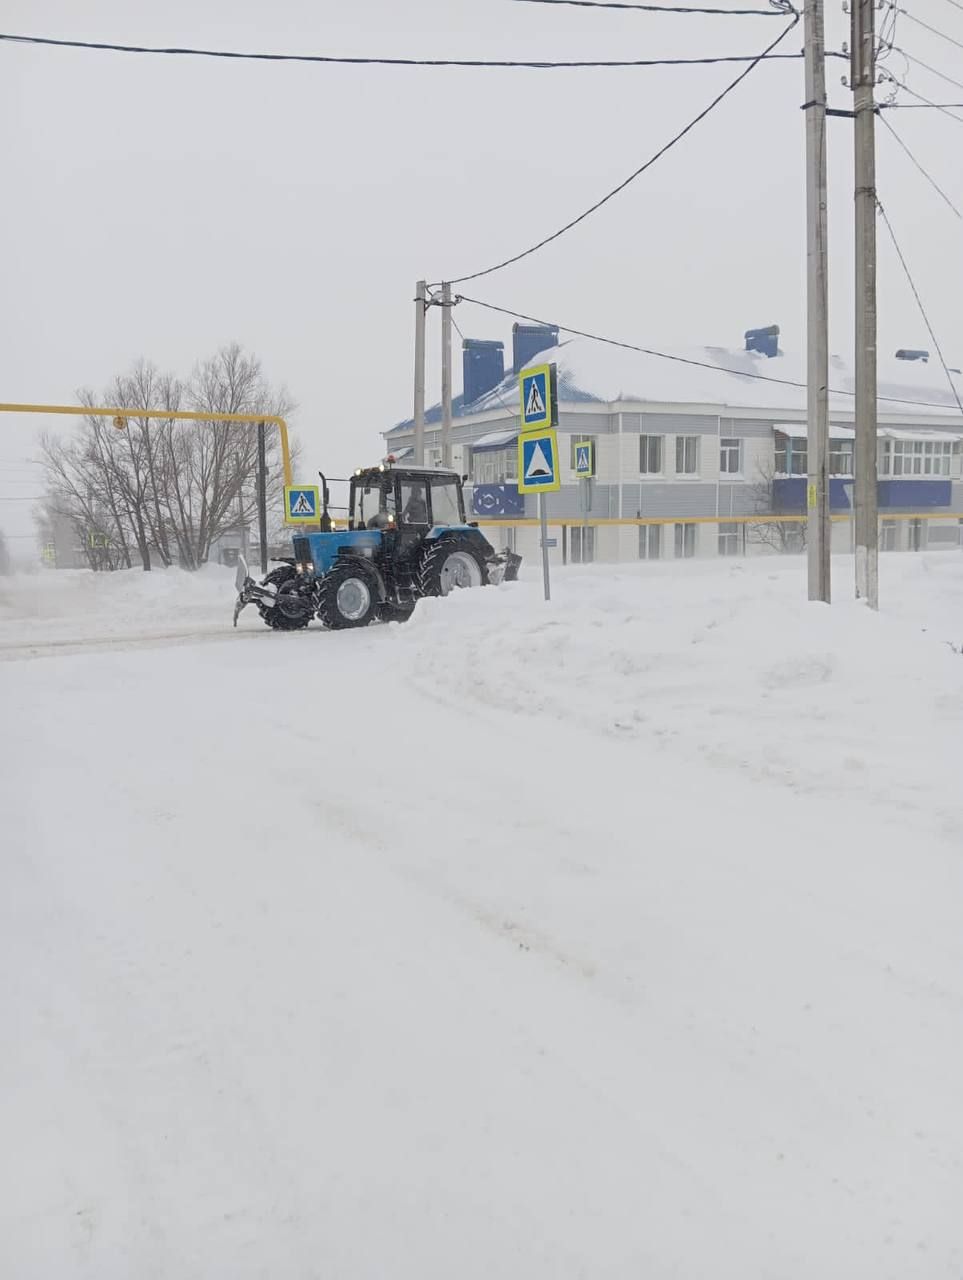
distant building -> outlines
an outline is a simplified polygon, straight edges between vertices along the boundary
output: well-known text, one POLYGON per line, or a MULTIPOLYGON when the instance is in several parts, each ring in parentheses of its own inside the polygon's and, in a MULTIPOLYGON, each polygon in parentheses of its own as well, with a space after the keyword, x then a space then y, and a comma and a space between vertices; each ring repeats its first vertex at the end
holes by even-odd
MULTIPOLYGON (((519 416, 517 373, 532 363, 556 362, 559 375, 559 433, 564 488, 549 498, 550 518, 563 527, 556 558, 620 560, 737 553, 773 544, 754 516, 804 514, 807 482, 805 358, 780 351, 778 327, 747 332, 743 349, 706 347, 672 353, 673 360, 644 355, 580 338, 559 342, 558 328, 514 325, 511 368, 505 371, 503 343, 465 339, 463 346, 464 394, 454 402, 453 464, 471 479, 471 507, 495 541, 534 555, 537 537, 534 527, 535 499, 518 493, 516 467, 519 416), (583 492, 574 474, 574 443, 587 438, 596 445, 597 477, 590 484, 588 527, 584 529, 583 492)), ((879 361, 879 467, 880 545, 885 551, 961 544, 963 419, 941 368, 923 352, 903 350, 879 361)), ((831 504, 837 517, 852 512, 854 377, 847 363, 834 356, 830 368, 831 504)), ((409 419, 384 432, 388 452, 411 458, 414 423, 409 419)), ((426 463, 441 464, 440 405, 426 412, 426 463)), ((851 524, 843 519, 834 524, 833 549, 850 549, 851 524)), ((792 546, 793 525, 776 527, 792 546)), ((956 374, 956 384, 963 397, 963 378, 956 374)))

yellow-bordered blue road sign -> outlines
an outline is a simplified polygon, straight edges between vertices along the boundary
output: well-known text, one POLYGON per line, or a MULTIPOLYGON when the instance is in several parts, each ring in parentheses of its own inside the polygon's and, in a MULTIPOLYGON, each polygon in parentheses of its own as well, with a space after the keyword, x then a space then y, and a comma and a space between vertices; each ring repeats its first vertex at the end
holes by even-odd
POLYGON ((286 486, 284 491, 285 507, 285 523, 290 524, 298 524, 319 523, 320 502, 318 486, 293 485, 286 486))
POLYGON ((557 372, 555 364, 546 364, 523 370, 519 375, 519 382, 522 428, 523 433, 539 428, 557 426, 557 372))
POLYGON ((577 441, 573 444, 575 460, 574 470, 577 477, 582 478, 593 478, 595 474, 595 446, 593 441, 577 441))
POLYGON ((518 438, 518 489, 519 493, 550 492, 559 490, 561 486, 558 452, 557 433, 552 427, 537 431, 520 434, 518 438))

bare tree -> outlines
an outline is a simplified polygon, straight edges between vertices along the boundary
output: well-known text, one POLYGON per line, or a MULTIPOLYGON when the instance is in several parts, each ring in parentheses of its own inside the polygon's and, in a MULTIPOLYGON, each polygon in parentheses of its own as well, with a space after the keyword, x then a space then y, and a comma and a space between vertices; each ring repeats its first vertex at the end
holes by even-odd
POLYGON ((783 554, 801 553, 806 547, 806 520, 789 520, 779 517, 781 513, 777 512, 776 482, 780 477, 772 460, 766 460, 758 464, 756 481, 748 488, 753 510, 760 518, 756 521, 746 522, 747 540, 757 545, 764 546, 783 554))
MULTIPOLYGON (((146 416, 145 410, 175 413, 185 407, 200 412, 287 416, 292 406, 286 394, 268 385, 258 360, 233 343, 196 368, 185 384, 143 360, 111 384, 103 399, 125 412, 116 424, 95 414, 85 419, 79 436, 69 440, 44 437, 41 453, 48 481, 47 516, 68 520, 93 567, 129 567, 136 552, 146 571, 157 558, 165 567, 176 561, 193 570, 207 561, 213 543, 229 529, 253 522, 256 510, 257 423, 186 421, 146 416)), ((268 448, 268 502, 278 502, 282 485, 277 433, 271 431, 268 448)), ((93 407, 97 400, 86 390, 81 402, 93 407)))

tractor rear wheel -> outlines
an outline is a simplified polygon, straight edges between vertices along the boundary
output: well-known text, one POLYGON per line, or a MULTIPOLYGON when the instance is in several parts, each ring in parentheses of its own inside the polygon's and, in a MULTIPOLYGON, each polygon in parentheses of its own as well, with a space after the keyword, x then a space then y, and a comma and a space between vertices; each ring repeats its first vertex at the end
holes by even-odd
POLYGON ((447 596, 453 589, 478 587, 488 584, 488 571, 483 557, 470 538, 456 535, 442 538, 428 545, 421 559, 418 574, 420 589, 425 596, 447 596))
POLYGON ((347 629, 367 626, 377 615, 379 607, 379 586, 376 576, 361 559, 348 557, 336 561, 329 573, 319 583, 319 603, 317 613, 323 624, 331 629, 347 629))

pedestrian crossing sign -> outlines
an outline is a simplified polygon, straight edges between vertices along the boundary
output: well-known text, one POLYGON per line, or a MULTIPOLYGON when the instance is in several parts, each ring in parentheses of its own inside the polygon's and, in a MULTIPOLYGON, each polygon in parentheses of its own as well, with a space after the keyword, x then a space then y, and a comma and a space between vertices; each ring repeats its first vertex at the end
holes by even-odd
POLYGON ((518 491, 522 493, 558 491, 561 485, 558 461, 558 448, 556 431, 550 427, 541 430, 522 434, 518 437, 518 491))
POLYGON ((575 460, 574 469, 576 476, 580 478, 592 478, 595 473, 595 447, 592 441, 575 441, 574 446, 574 456, 575 460))
POLYGON ((543 427, 553 427, 557 425, 557 369, 553 363, 522 370, 519 376, 522 428, 524 432, 543 427))
POLYGON ((285 503, 285 523, 290 524, 318 524, 320 519, 319 512, 320 506, 318 486, 286 486, 284 491, 285 503))

